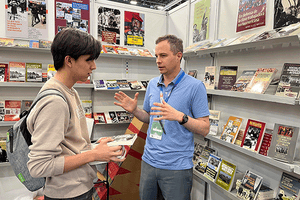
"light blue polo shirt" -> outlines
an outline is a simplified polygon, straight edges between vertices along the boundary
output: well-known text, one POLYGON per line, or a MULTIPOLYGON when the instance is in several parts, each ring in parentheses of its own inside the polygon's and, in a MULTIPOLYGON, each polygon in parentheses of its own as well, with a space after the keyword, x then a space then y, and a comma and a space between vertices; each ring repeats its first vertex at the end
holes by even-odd
MULTIPOLYGON (((150 115, 150 120, 149 127, 147 131, 146 145, 145 146, 142 158, 145 162, 156 168, 172 170, 181 170, 193 168, 192 158, 194 150, 194 134, 176 121, 165 120, 164 127, 166 134, 162 134, 162 140, 158 140, 150 137, 151 127, 154 116, 150 115)), ((209 112, 206 89, 202 81, 196 79, 191 76, 185 74, 181 80, 173 90, 169 97, 168 104, 177 110, 182 112, 193 118, 197 118, 209 116, 209 112)), ((176 81, 183 72, 182 69, 175 79, 166 88, 162 80, 162 76, 154 78, 149 82, 145 96, 143 108, 146 112, 153 112, 151 108, 154 102, 160 102, 160 97, 161 85, 163 90, 164 100, 168 96, 176 81)))

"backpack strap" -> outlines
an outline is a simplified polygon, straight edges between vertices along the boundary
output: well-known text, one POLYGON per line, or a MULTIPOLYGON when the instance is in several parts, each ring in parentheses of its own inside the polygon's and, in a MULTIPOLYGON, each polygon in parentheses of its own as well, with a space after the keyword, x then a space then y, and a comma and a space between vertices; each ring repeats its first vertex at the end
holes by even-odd
MULTIPOLYGON (((29 114, 33 108, 37 103, 38 101, 47 96, 52 95, 56 95, 62 97, 65 102, 67 103, 67 101, 65 97, 59 90, 55 89, 46 89, 39 93, 38 94, 34 100, 31 106, 27 112, 26 110, 24 114, 22 111, 20 118, 25 117, 25 118, 20 126, 21 131, 26 142, 29 147, 32 144, 31 139, 31 135, 28 131, 27 129, 27 125, 26 120, 27 122, 27 116, 28 118, 29 114)), ((69 110, 70 116, 71 119, 71 113, 69 110)))

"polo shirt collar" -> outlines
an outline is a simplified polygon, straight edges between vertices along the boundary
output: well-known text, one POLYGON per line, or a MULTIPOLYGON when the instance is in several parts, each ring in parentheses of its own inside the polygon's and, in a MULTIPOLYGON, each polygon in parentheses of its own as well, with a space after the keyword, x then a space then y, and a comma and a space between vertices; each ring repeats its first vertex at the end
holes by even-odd
MULTIPOLYGON (((179 77, 180 77, 181 74, 185 72, 181 69, 177 76, 171 81, 169 85, 171 84, 174 85, 179 77)), ((157 86, 162 86, 165 84, 163 82, 164 78, 162 74, 161 73, 159 80, 157 84, 157 86)))

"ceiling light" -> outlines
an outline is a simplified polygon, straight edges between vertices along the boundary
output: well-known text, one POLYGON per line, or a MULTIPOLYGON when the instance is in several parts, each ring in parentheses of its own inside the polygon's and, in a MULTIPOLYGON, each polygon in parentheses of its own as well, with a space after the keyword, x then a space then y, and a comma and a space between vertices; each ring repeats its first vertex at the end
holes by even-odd
POLYGON ((137 1, 130 1, 130 4, 136 5, 137 3, 137 1))

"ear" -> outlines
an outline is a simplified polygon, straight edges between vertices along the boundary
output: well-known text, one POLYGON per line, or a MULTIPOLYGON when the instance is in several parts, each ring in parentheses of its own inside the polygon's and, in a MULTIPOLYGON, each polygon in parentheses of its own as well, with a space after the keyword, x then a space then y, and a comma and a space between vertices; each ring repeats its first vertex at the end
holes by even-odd
POLYGON ((179 61, 181 59, 183 55, 182 52, 178 52, 176 55, 179 61))
POLYGON ((72 65, 72 58, 68 55, 66 56, 65 57, 64 62, 66 66, 71 67, 72 65))

